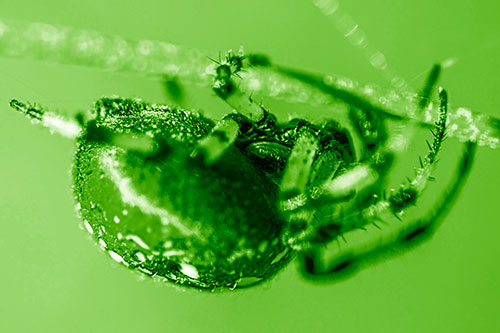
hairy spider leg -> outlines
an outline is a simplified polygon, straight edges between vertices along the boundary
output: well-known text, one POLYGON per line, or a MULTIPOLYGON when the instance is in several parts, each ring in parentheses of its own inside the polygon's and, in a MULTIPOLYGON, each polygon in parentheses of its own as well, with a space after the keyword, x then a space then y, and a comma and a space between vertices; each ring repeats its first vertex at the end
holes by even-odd
POLYGON ((212 88, 215 93, 230 106, 239 113, 249 118, 251 121, 256 122, 262 120, 265 115, 263 108, 255 103, 249 94, 242 91, 233 80, 233 76, 239 76, 238 72, 242 71, 242 63, 243 57, 233 56, 229 50, 225 60, 218 64, 215 71, 216 73, 212 88), (235 67, 235 61, 239 65, 235 67))
POLYGON ((53 112, 47 111, 42 107, 40 105, 28 103, 24 103, 13 98, 10 102, 10 107, 26 115, 31 121, 49 129, 51 132, 56 133, 67 138, 74 139, 79 136, 82 130, 79 124, 75 121, 61 117, 53 112))
POLYGON ((430 72, 429 73, 425 83, 419 95, 420 100, 419 103, 419 109, 422 110, 426 109, 430 105, 431 101, 431 96, 436 85, 440 77, 442 69, 442 64, 434 64, 430 72))
POLYGON ((64 137, 71 139, 75 139, 81 135, 85 135, 87 140, 103 142, 119 147, 126 150, 134 150, 149 153, 153 152, 155 146, 153 138, 143 135, 134 135, 126 133, 119 134, 113 133, 105 129, 96 127, 95 120, 85 122, 83 115, 79 114, 75 120, 68 119, 47 110, 40 105, 29 103, 24 103, 13 98, 10 102, 10 106, 14 109, 24 114, 35 123, 37 123, 48 129, 53 133, 56 133, 64 137))
MULTIPOLYGON (((374 230, 370 233, 363 230, 355 230, 351 231, 354 235, 344 235, 349 241, 345 243, 338 242, 339 248, 335 251, 327 247, 310 249, 300 254, 300 267, 304 277, 313 280, 323 279, 331 281, 346 278, 360 270, 363 266, 367 266, 392 256, 397 256, 430 238, 442 222, 456 201, 470 173, 476 151, 477 143, 467 142, 453 178, 448 187, 441 196, 439 201, 430 212, 423 217, 402 223, 393 219, 384 220, 383 230, 374 230), (379 232, 377 237, 373 237, 375 232, 379 232), (356 242, 356 238, 361 238, 361 240, 356 242)), ((332 242, 329 246, 336 246, 332 242)))
MULTIPOLYGON (((401 150, 401 140, 406 140, 405 133, 406 126, 404 126, 390 135, 386 135, 383 123, 385 119, 383 115, 377 113, 375 109, 368 108, 357 111, 351 109, 350 117, 354 119, 354 123, 356 131, 363 144, 364 149, 370 151, 369 147, 373 139, 362 130, 367 127, 375 127, 373 122, 366 123, 368 118, 382 117, 381 122, 377 128, 380 138, 385 140, 378 145, 376 150, 371 149, 372 154, 365 154, 358 165, 355 165, 351 170, 340 176, 326 182, 323 186, 323 190, 329 195, 333 197, 344 197, 348 194, 353 192, 358 193, 363 191, 375 184, 379 180, 384 177, 394 158, 394 154, 401 150)), ((430 97, 439 78, 440 70, 440 65, 434 65, 430 72, 423 89, 419 106, 419 110, 421 111, 428 107, 430 102, 430 97)))
MULTIPOLYGON (((217 63, 216 72, 212 88, 215 93, 238 113, 255 122, 262 120, 265 116, 265 112, 261 105, 256 104, 250 96, 239 89, 232 77, 238 74, 241 69, 241 65, 242 57, 233 56, 229 50, 224 61, 214 61, 217 63), (235 69, 235 62, 238 64, 235 69)), ((230 117, 226 117, 217 124, 209 135, 199 142, 197 146, 194 150, 192 156, 197 156, 200 151, 204 152, 205 163, 210 164, 214 163, 236 139, 238 133, 239 125, 236 120, 230 117)))
MULTIPOLYGON (((378 191, 383 184, 382 179, 393 160, 393 150, 386 148, 386 143, 381 143, 379 148, 372 154, 362 156, 361 163, 337 177, 324 177, 324 182, 319 185, 319 189, 306 189, 314 170, 313 162, 318 145, 306 132, 295 144, 286 167, 280 189, 280 207, 289 225, 289 232, 285 234, 284 240, 297 249, 308 247, 311 242, 317 242, 324 243, 337 236, 346 226, 325 223, 325 218, 317 218, 318 210, 315 206, 321 206, 335 204, 339 209, 335 214, 351 213, 371 206, 374 191, 378 191), (329 198, 322 203, 317 199, 323 195, 329 198), (354 206, 349 200, 354 196, 357 200, 354 206)), ((365 110, 360 110, 356 117, 358 121, 355 125, 357 135, 362 143, 363 149, 368 151, 372 138, 363 129, 369 128, 379 131, 378 140, 387 138, 384 126, 385 119, 375 119, 379 114, 369 108, 365 110)), ((423 97, 427 102, 439 76, 439 67, 435 66, 430 74, 423 91, 423 97)), ((413 185, 418 191, 422 191, 427 179, 420 176, 413 185)), ((442 108, 443 122, 447 112, 447 103, 446 92, 442 91, 442 108)), ((424 169, 423 174, 430 174, 431 165, 424 169)), ((444 135, 444 124, 440 123, 442 132, 438 132, 444 135)), ((331 170, 334 174, 337 169, 332 166, 331 170)), ((421 103, 421 107, 426 107, 428 103, 421 103)), ((408 195, 405 191, 401 196, 408 195)))
MULTIPOLYGON (((332 238, 358 228, 365 228, 368 220, 374 223, 374 219, 381 219, 384 214, 389 213, 398 218, 406 207, 414 203, 423 191, 430 177, 441 144, 445 137, 445 133, 447 114, 447 95, 445 90, 440 90, 440 117, 436 124, 433 144, 429 146, 430 151, 421 164, 414 179, 407 185, 392 194, 388 199, 384 198, 379 200, 365 208, 358 204, 361 200, 352 189, 344 194, 344 198, 334 197, 345 201, 356 196, 357 202, 348 204, 344 203, 347 209, 334 214, 339 221, 330 225, 332 230, 327 230, 326 235, 321 236, 324 230, 324 217, 319 221, 315 217, 316 210, 314 205, 308 204, 309 196, 306 192, 316 151, 318 146, 310 134, 304 133, 295 144, 288 162, 280 189, 280 207, 289 225, 289 232, 285 233, 285 240, 288 244, 297 249, 302 249, 310 245, 307 241, 314 241, 316 230, 322 242, 328 239, 327 235, 332 238)), ((323 183, 319 195, 330 183, 336 185, 335 180, 347 182, 346 188, 356 180, 351 177, 363 178, 369 176, 376 178, 377 175, 370 175, 371 167, 360 165, 365 168, 352 169, 341 175, 323 183)), ((365 188, 372 184, 363 184, 365 188)))
MULTIPOLYGON (((387 116, 371 108, 363 109, 350 105, 348 113, 349 120, 353 124, 354 130, 362 144, 361 149, 361 160, 367 160, 387 142, 388 136, 387 130, 385 122, 387 116)), ((432 68, 424 85, 419 96, 419 109, 423 110, 429 106, 431 96, 439 78, 441 71, 441 64, 435 64, 432 68)))
MULTIPOLYGON (((311 274, 322 275, 335 275, 341 272, 347 273, 355 267, 352 263, 366 254, 368 259, 372 252, 376 253, 380 249, 389 249, 390 245, 401 239, 410 239, 416 237, 418 233, 424 233, 427 225, 432 223, 433 219, 428 218, 410 222, 401 222, 401 216, 405 210, 416 203, 425 188, 428 181, 432 179, 431 173, 437 160, 437 155, 446 136, 445 134, 447 114, 447 95, 445 90, 440 89, 440 117, 436 124, 433 143, 429 145, 429 152, 424 159, 420 161, 420 168, 417 169, 415 177, 397 190, 393 190, 388 198, 384 197, 365 209, 358 211, 358 207, 353 206, 347 215, 331 217, 334 225, 338 225, 337 232, 337 237, 347 238, 347 245, 335 252, 333 258, 323 259, 320 250, 307 253, 304 262, 305 271, 311 274), (373 242, 375 231, 380 233, 373 242), (384 223, 383 230, 377 223, 384 223), (326 260, 329 265, 323 265, 326 260), (371 228, 370 232, 365 232, 371 228)), ((469 171, 475 146, 467 146, 457 173, 458 178, 453 181, 448 193, 457 196, 464 180, 461 174, 469 171)), ((446 202, 439 205, 437 211, 444 212, 446 202)))
POLYGON ((338 122, 331 120, 321 125, 321 132, 325 135, 319 138, 306 129, 296 141, 286 165, 280 187, 280 209, 288 224, 288 229, 283 238, 284 242, 296 249, 300 250, 318 243, 323 243, 331 240, 331 233, 335 232, 325 217, 341 211, 343 205, 351 199, 351 195, 345 198, 332 200, 321 193, 320 186, 328 179, 335 177, 338 172, 343 172, 347 166, 355 161, 355 149, 352 138, 347 130, 340 128, 338 122))
POLYGON ((407 207, 415 204, 417 200, 421 195, 429 180, 433 179, 431 175, 437 160, 437 156, 443 142, 446 138, 446 127, 448 98, 445 90, 440 88, 440 116, 435 125, 434 138, 432 145, 428 141, 429 152, 424 159, 420 159, 420 167, 416 169, 416 174, 413 179, 409 179, 408 184, 400 186, 399 190, 392 190, 388 198, 383 197, 381 198, 375 197, 376 202, 368 207, 361 210, 357 207, 353 206, 342 218, 340 231, 342 234, 350 231, 354 229, 364 228, 366 224, 374 223, 377 220, 383 220, 384 215, 391 214, 399 219, 407 207))
MULTIPOLYGON (((318 143, 306 133, 296 143, 289 158, 280 189, 280 207, 289 225, 289 231, 284 236, 285 241, 297 249, 301 249, 310 245, 308 241, 318 238, 322 243, 329 237, 336 235, 337 230, 328 230, 328 225, 323 226, 316 216, 317 209, 312 205, 307 203, 309 198, 305 188, 311 177, 312 166, 318 143), (313 237, 319 226, 321 230, 318 237, 313 237)), ((355 126, 357 135, 361 141, 364 152, 362 156, 361 163, 338 177, 325 177, 324 182, 321 186, 320 193, 326 192, 329 197, 345 201, 360 193, 371 189, 372 185, 382 184, 381 179, 392 162, 392 150, 386 148, 384 144, 387 137, 384 123, 385 119, 377 119, 382 116, 371 109, 370 105, 363 105, 366 109, 360 109, 356 114, 352 113, 351 117, 356 119, 355 126), (366 154, 370 149, 370 143, 380 142, 378 145, 379 149, 371 154, 366 154), (380 133, 373 139, 367 131, 375 129, 380 133)), ((432 79, 428 79, 426 85, 427 89, 426 94, 430 94, 437 80, 437 76, 432 74, 432 79)), ((298 80, 309 81, 309 77, 298 74, 298 80)), ((336 172, 338 168, 332 168, 332 173, 336 172)), ((313 84, 323 86, 322 82, 313 84)), ((325 89, 331 89, 324 85, 325 89)))
POLYGON ((312 234, 313 234, 317 226, 314 217, 315 209, 307 204, 308 198, 306 191, 313 165, 314 160, 318 147, 318 143, 314 135, 305 130, 295 143, 287 162, 284 174, 281 182, 279 202, 281 212, 288 224, 287 229, 283 235, 283 242, 295 249, 301 250, 304 245, 304 240, 312 234))

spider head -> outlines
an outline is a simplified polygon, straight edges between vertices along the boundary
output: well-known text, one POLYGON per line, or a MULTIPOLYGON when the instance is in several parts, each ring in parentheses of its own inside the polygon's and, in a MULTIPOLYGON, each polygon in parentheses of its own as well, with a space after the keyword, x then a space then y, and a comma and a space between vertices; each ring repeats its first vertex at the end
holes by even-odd
POLYGON ((234 143, 254 164, 260 170, 280 188, 279 201, 278 205, 281 215, 286 220, 286 227, 281 235, 281 242, 294 249, 300 250, 321 243, 325 243, 339 234, 339 227, 324 216, 338 214, 343 202, 349 199, 344 197, 333 200, 323 193, 322 184, 337 177, 345 172, 355 158, 351 137, 337 122, 332 120, 316 125, 302 119, 294 119, 284 124, 278 124, 275 117, 266 110, 263 119, 256 123, 245 122, 245 118, 238 119, 240 128, 242 132, 234 143), (302 163, 310 164, 304 170, 304 174, 293 174, 288 179, 284 176, 286 169, 302 163), (296 161, 291 154, 292 150, 303 137, 308 137, 308 143, 300 142, 306 152, 296 161))

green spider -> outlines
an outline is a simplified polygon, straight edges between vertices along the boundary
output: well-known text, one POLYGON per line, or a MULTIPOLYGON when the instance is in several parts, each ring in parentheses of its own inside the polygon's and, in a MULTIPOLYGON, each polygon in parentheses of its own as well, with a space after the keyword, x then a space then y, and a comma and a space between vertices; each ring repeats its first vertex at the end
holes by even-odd
MULTIPOLYGON (((75 122, 64 119, 35 105, 12 100, 11 106, 44 125, 78 141, 73 172, 77 209, 85 227, 102 249, 114 259, 127 267, 158 279, 204 290, 221 290, 250 287, 268 280, 298 255, 304 277, 334 279, 345 277, 395 249, 409 248, 432 233, 453 203, 465 181, 473 160, 475 144, 467 143, 456 175, 442 199, 426 217, 410 221, 402 219, 406 209, 416 204, 429 180, 445 135, 448 95, 440 89, 440 117, 435 125, 434 138, 414 177, 399 188, 385 194, 385 179, 397 150, 394 143, 399 137, 386 132, 386 117, 367 103, 350 103, 349 117, 354 131, 353 136, 335 120, 314 124, 303 119, 294 119, 286 123, 279 123, 274 115, 238 88, 239 73, 251 66, 274 67, 266 57, 252 55, 246 56, 229 53, 222 61, 218 61, 212 87, 216 94, 236 110, 216 123, 198 113, 162 105, 154 105, 138 100, 118 98, 103 98, 97 101, 91 118, 79 114, 75 122), (336 248, 332 244, 345 237, 351 240, 336 248), (355 149, 354 138, 361 143, 361 149, 355 149)), ((326 87, 307 74, 273 67, 277 71, 332 94, 326 87)), ((422 93, 420 108, 426 108, 439 75, 439 68, 435 66, 422 93)))

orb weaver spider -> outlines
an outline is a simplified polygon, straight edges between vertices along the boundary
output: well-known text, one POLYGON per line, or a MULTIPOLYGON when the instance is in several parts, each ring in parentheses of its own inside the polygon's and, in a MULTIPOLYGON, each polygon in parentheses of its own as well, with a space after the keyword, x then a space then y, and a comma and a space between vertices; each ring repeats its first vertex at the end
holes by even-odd
MULTIPOLYGON (((169 75, 165 82, 173 100, 182 101, 176 76, 206 85, 208 79, 215 94, 236 110, 216 122, 196 112, 127 98, 105 97, 97 101, 91 115, 79 113, 74 121, 65 119, 37 105, 13 100, 10 105, 36 122, 78 142, 73 172, 75 197, 82 225, 111 258, 133 270, 177 285, 206 290, 221 290, 251 287, 268 280, 298 256, 302 274, 307 278, 333 280, 349 276, 365 265, 410 248, 431 235, 454 203, 469 174, 477 145, 499 146, 500 128, 498 119, 460 109, 448 112, 447 93, 440 89, 438 114, 432 114, 431 99, 442 67, 435 65, 417 99, 400 90, 396 96, 383 98, 387 103, 374 103, 370 86, 357 86, 331 76, 320 76, 275 65, 265 56, 230 52, 207 67, 196 53, 164 42, 142 41, 135 44, 118 37, 39 24, 25 26, 0 22, 1 55, 32 57, 106 69, 169 75), (408 220, 406 210, 418 203, 432 175, 447 129, 449 134, 466 142, 453 179, 432 209, 422 217, 408 220), (346 106, 351 130, 335 119, 316 123, 296 118, 282 124, 265 106, 255 102, 249 90, 260 96, 278 97, 327 107, 332 100, 346 106), (396 189, 386 193, 386 180, 394 159, 404 150, 413 127, 430 125, 433 129, 433 139, 413 178, 396 189), (386 129, 390 120, 403 125, 395 131, 386 129), (27 36, 27 44, 18 43, 18 36, 27 36)), ((383 55, 363 44, 365 36, 354 21, 339 9, 338 1, 320 0, 314 4, 336 22, 340 31, 369 57, 373 67, 384 67, 383 55)))
MULTIPOLYGON (((274 66, 266 57, 255 55, 234 55, 229 51, 224 59, 217 61, 212 87, 216 94, 236 110, 216 123, 196 112, 117 97, 102 98, 96 102, 91 118, 79 113, 75 122, 63 119, 37 105, 12 100, 10 106, 37 122, 78 141, 73 171, 75 200, 84 226, 100 246, 112 259, 144 274, 179 285, 211 291, 251 287, 268 280, 289 263, 297 253, 305 277, 333 279, 346 276, 390 251, 408 248, 432 233, 457 197, 471 169, 476 143, 467 143, 452 183, 428 215, 411 221, 403 220, 404 211, 417 203, 429 181, 442 143, 446 137, 447 93, 442 88, 439 93, 440 107, 428 153, 420 162, 414 177, 397 189, 384 193, 385 179, 398 148, 397 141, 406 134, 389 135, 385 126, 386 116, 367 103, 362 106, 349 104, 349 118, 355 131, 351 134, 334 119, 315 124, 300 118, 281 124, 272 113, 239 88, 236 81, 246 68, 267 67, 331 94, 328 87, 307 74, 274 66), (328 259, 324 258, 327 246, 345 237, 361 240, 346 243, 328 259), (361 142, 361 149, 354 148, 354 137, 361 142)), ((441 68, 435 65, 421 94, 420 110, 427 108, 441 68)))

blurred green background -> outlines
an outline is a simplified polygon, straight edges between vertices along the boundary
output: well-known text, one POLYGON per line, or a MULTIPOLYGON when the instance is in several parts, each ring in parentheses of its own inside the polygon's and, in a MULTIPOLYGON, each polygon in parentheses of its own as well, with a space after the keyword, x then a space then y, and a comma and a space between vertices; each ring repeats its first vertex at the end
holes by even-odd
MULTIPOLYGON (((0 250, 2 261, 0 280, 0 331, 5 332, 302 332, 500 332, 500 264, 499 178, 500 151, 480 149, 469 181, 455 207, 433 239, 411 252, 369 268, 348 280, 335 284, 313 284, 302 280, 293 264, 267 285, 236 293, 210 294, 180 290, 139 277, 116 264, 100 251, 79 227, 72 200, 70 171, 75 144, 32 125, 25 118, 9 109, 8 102, 12 97, 38 102, 71 115, 78 110, 89 108, 98 97, 105 95, 137 96, 153 102, 167 102, 163 88, 158 80, 102 72, 97 70, 0 58, 0 250)), ((388 86, 378 73, 370 67, 360 52, 351 46, 311 2, 294 0, 214 1, 129 1, 19 0, 0 3, 0 17, 44 22, 117 34, 137 39, 155 39, 218 52, 244 45, 247 50, 268 54, 276 63, 318 72, 341 74, 356 80, 388 86)), ((459 61, 446 71, 441 84, 447 87, 453 104, 500 117, 500 44, 499 1, 413 0, 409 1, 383 0, 370 1, 352 0, 341 3, 368 34, 371 43, 385 54, 393 69, 418 88, 431 64, 454 56, 459 61)), ((197 89, 188 90, 191 105, 217 117, 229 111, 225 105, 210 96, 198 97, 197 89)), ((451 138, 439 164, 438 176, 451 173, 458 144, 451 138)), ((279 115, 306 112, 308 108, 265 101, 279 115)), ((417 144, 411 161, 424 152, 422 141, 417 144)), ((428 190, 427 199, 437 199, 439 191, 428 190)), ((402 168, 408 175, 416 164, 410 162, 402 168)))

